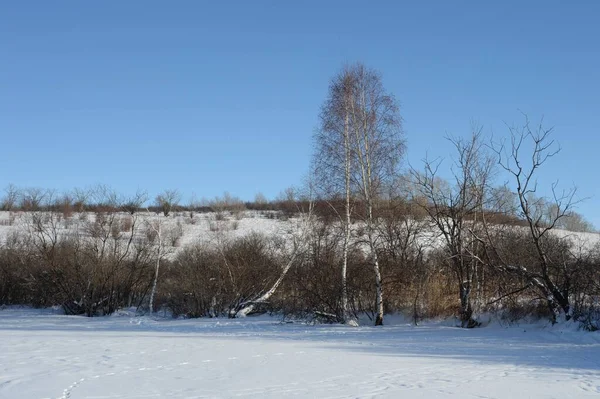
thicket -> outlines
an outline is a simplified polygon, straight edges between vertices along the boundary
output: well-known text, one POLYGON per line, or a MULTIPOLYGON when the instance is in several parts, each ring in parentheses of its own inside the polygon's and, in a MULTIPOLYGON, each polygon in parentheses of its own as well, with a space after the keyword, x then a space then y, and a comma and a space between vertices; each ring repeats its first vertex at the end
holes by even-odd
MULTIPOLYGON (((170 219, 185 220, 186 214, 172 214, 129 212, 119 202, 95 210, 66 214, 47 204, 44 210, 17 213, 21 223, 0 246, 0 304, 25 304, 35 306, 61 305, 67 313, 92 316, 109 314, 121 308, 136 307, 146 312, 158 255, 162 257, 154 308, 167 310, 175 316, 194 317, 226 317, 232 315, 232 310, 266 292, 281 276, 283 265, 292 259, 293 265, 272 297, 256 306, 255 312, 276 312, 290 318, 307 318, 336 322, 342 319, 340 268, 344 236, 343 226, 326 210, 332 206, 312 207, 309 228, 295 232, 303 243, 293 260, 289 237, 252 234, 236 238, 223 236, 213 242, 177 248, 177 240, 162 240, 163 250, 159 253, 156 233, 149 224, 170 219)), ((377 215, 378 246, 386 313, 400 312, 418 322, 423 318, 461 316, 461 299, 456 288, 457 277, 446 247, 442 245, 426 211, 413 201, 383 199, 377 215)), ((555 320, 554 310, 534 280, 543 276, 535 244, 529 239, 526 224, 507 217, 508 223, 495 223, 483 241, 490 241, 489 248, 479 247, 480 262, 470 280, 472 320, 480 321, 487 311, 511 321, 531 315, 555 320), (531 276, 506 267, 525 265, 531 276)), ((571 308, 568 314, 592 329, 598 328, 600 288, 600 248, 581 250, 570 238, 549 234, 542 237, 549 278, 568 297, 571 308)), ((375 290, 364 239, 364 223, 354 219, 347 274, 348 301, 353 315, 375 317, 375 290)), ((293 218, 305 217, 306 201, 295 200, 293 218)), ((489 212, 490 219, 498 218, 497 212, 489 212)), ((166 226, 162 234, 173 234, 166 226)))

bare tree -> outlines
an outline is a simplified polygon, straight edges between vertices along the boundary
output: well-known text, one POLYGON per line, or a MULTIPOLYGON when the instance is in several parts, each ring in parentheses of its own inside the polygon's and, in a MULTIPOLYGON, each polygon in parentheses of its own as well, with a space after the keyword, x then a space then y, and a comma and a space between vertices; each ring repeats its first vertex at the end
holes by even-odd
POLYGON ((384 188, 397 181, 399 164, 404 151, 405 144, 403 139, 401 119, 398 106, 393 96, 385 91, 379 74, 359 63, 351 67, 352 85, 350 107, 350 129, 353 136, 350 141, 352 162, 355 167, 350 173, 364 207, 364 218, 370 255, 375 278, 376 296, 376 314, 375 325, 382 325, 384 312, 383 291, 378 255, 378 247, 377 221, 374 213, 384 188))
POLYGON ((148 195, 146 191, 138 189, 133 195, 123 200, 123 209, 127 212, 133 215, 141 208, 148 199, 148 195))
POLYGON ((350 242, 352 212, 355 201, 359 200, 364 208, 364 213, 360 216, 366 226, 366 240, 370 255, 370 262, 374 271, 376 294, 376 325, 383 325, 383 290, 377 252, 378 248, 377 242, 375 208, 383 187, 396 179, 398 166, 403 154, 404 146, 399 109, 394 97, 385 91, 379 73, 359 63, 345 67, 332 81, 327 98, 321 110, 321 126, 315 137, 316 150, 314 160, 315 173, 327 196, 343 194, 345 201, 343 215, 339 215, 344 231, 342 266, 342 301, 343 321, 348 322, 347 275, 348 253, 350 242))
POLYGON ((454 161, 453 170, 454 180, 451 184, 439 179, 438 172, 441 162, 425 160, 424 171, 411 170, 417 191, 428 201, 422 205, 441 237, 445 254, 445 263, 455 276, 459 290, 461 327, 476 327, 478 323, 473 316, 472 291, 475 286, 478 271, 485 262, 481 256, 482 246, 474 234, 482 226, 482 216, 489 186, 493 171, 493 158, 486 156, 484 144, 481 138, 481 129, 474 126, 470 140, 458 139, 450 139, 456 150, 458 158, 454 161))
POLYGON ((341 318, 343 323, 357 324, 351 317, 348 301, 347 281, 348 256, 350 241, 350 232, 352 207, 351 182, 351 165, 352 161, 350 139, 351 141, 350 120, 354 81, 353 73, 350 67, 346 67, 331 80, 328 96, 321 108, 320 119, 320 126, 314 137, 315 145, 315 154, 313 158, 313 166, 318 186, 327 199, 341 194, 344 199, 343 216, 333 207, 337 214, 343 227, 344 235, 341 274, 341 305, 342 313, 341 318))
MULTIPOLYGON (((383 250, 380 257, 382 265, 382 281, 387 292, 402 294, 397 296, 405 300, 408 296, 407 289, 414 288, 412 299, 413 317, 415 325, 418 324, 423 308, 422 304, 425 297, 425 288, 432 274, 431 262, 426 262, 426 248, 433 246, 429 223, 422 211, 414 202, 409 200, 409 192, 404 193, 392 193, 386 208, 379 211, 381 215, 381 222, 378 227, 378 235, 382 242, 383 250)), ((402 188, 410 188, 409 183, 402 188)))
POLYGON ((73 205, 76 212, 84 212, 87 203, 91 195, 90 190, 86 189, 74 188, 71 195, 73 197, 74 203, 73 205))
MULTIPOLYGON (((557 227, 563 229, 570 231, 577 232, 586 232, 590 233, 595 231, 594 227, 591 222, 585 219, 583 215, 574 211, 570 211, 557 223, 557 227)), ((555 203, 550 210, 550 215, 556 215, 555 203)))
POLYGON ((194 215, 195 217, 195 212, 197 212, 201 205, 201 204, 197 197, 195 193, 192 193, 187 206, 189 212, 188 214, 190 219, 189 219, 192 224, 196 223, 195 222, 194 215))
POLYGON ((0 209, 7 211, 12 211, 17 204, 20 196, 20 190, 13 184, 9 184, 4 191, 6 193, 0 204, 0 209))
POLYGON ((572 309, 569 297, 571 281, 571 273, 568 263, 559 258, 562 254, 552 255, 557 238, 550 233, 566 218, 571 215, 575 200, 576 188, 559 192, 555 182, 551 188, 552 197, 548 199, 538 196, 538 187, 537 176, 540 169, 545 163, 560 152, 560 148, 551 137, 552 129, 544 128, 542 122, 533 129, 528 118, 525 114, 525 121, 522 127, 509 127, 510 137, 510 146, 503 142, 492 142, 491 147, 497 156, 498 163, 510 176, 515 187, 519 210, 518 214, 526 223, 527 239, 533 248, 535 262, 528 264, 521 262, 516 264, 508 260, 510 257, 500 251, 497 246, 491 245, 491 256, 502 270, 521 276, 545 298, 554 323, 561 314, 568 320, 572 315, 572 309), (531 149, 527 150, 527 144, 531 149))
POLYGON ((47 190, 33 187, 25 189, 20 197, 20 206, 22 210, 27 211, 37 211, 41 210, 42 205, 47 198, 53 194, 52 190, 47 190))
POLYGON ((226 212, 228 212, 235 216, 238 220, 242 217, 245 210, 246 209, 244 203, 239 197, 233 196, 227 191, 223 193, 222 197, 217 196, 210 204, 211 209, 222 216, 219 217, 224 217, 226 212))
POLYGON ((156 293, 161 262, 163 255, 164 257, 163 248, 163 222, 159 212, 156 216, 155 220, 147 221, 148 229, 154 233, 156 248, 156 254, 154 274, 149 301, 149 311, 151 314, 154 313, 154 300, 156 293))
POLYGON ((269 200, 266 197, 262 192, 257 192, 255 195, 254 199, 254 203, 253 205, 256 209, 263 210, 267 209, 269 204, 269 200))
POLYGON ((155 200, 156 206, 160 208, 166 218, 173 209, 173 208, 177 207, 181 199, 181 195, 178 190, 165 190, 157 196, 155 200))
POLYGON ((53 212, 48 212, 37 210, 44 204, 41 200, 46 199, 50 204, 53 200, 53 192, 44 192, 41 195, 41 190, 37 189, 27 189, 28 203, 35 207, 36 211, 29 211, 25 219, 25 227, 31 238, 31 242, 36 251, 41 255, 50 267, 54 267, 53 261, 57 246, 59 245, 61 236, 58 215, 53 212))
POLYGON ((110 206, 111 208, 115 208, 119 206, 119 202, 120 196, 118 192, 108 185, 103 184, 99 184, 90 189, 90 197, 94 202, 95 204, 100 205, 110 206))

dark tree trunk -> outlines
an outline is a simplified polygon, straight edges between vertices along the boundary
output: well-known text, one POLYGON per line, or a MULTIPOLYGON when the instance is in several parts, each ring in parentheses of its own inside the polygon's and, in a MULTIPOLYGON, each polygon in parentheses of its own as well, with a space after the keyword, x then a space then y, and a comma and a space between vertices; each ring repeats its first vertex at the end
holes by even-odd
POLYGON ((460 284, 460 312, 461 328, 472 328, 480 326, 480 323, 472 318, 473 312, 470 295, 471 291, 471 286, 470 282, 464 282, 460 284))

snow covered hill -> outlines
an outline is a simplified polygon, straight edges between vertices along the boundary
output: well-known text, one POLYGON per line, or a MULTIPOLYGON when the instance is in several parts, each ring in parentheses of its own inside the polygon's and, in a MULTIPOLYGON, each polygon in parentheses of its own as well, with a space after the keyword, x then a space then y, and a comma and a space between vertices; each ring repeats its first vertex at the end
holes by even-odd
MULTIPOLYGON (((147 224, 157 221, 159 217, 166 235, 175 234, 172 247, 176 251, 199 242, 211 242, 226 237, 234 238, 244 236, 254 232, 270 235, 285 235, 295 230, 297 224, 294 219, 288 220, 280 220, 274 217, 268 217, 269 212, 263 213, 252 211, 247 211, 237 215, 233 215, 226 212, 219 214, 214 212, 208 213, 194 213, 192 218, 188 213, 181 212, 165 217, 154 213, 142 212, 136 214, 138 235, 143 235, 147 224)), ((24 212, 12 212, 0 211, 0 243, 4 242, 12 233, 26 233, 31 225, 32 213, 24 212)), ((64 235, 72 234, 78 230, 84 233, 87 227, 93 225, 96 215, 94 212, 75 213, 65 220, 60 213, 54 213, 55 224, 59 234, 64 235)), ((125 212, 121 212, 116 216, 122 220, 130 219, 130 215, 125 212)), ((50 224, 47 220, 46 225, 50 224)))
MULTIPOLYGON (((218 214, 214 212, 206 213, 195 213, 191 218, 188 212, 180 212, 160 219, 167 233, 176 234, 177 238, 173 238, 173 253, 193 244, 201 242, 210 243, 225 238, 231 238, 244 236, 254 232, 270 236, 274 235, 285 236, 293 233, 299 228, 298 219, 276 218, 277 213, 269 211, 262 212, 254 211, 245 211, 237 214, 226 212, 218 214)), ((0 211, 0 245, 12 234, 19 232, 26 232, 31 220, 31 213, 0 211)), ((57 227, 60 234, 70 235, 79 228, 81 230, 93 223, 95 216, 93 212, 81 214, 74 214, 67 219, 62 218, 58 215, 57 227)), ((600 233, 582 233, 555 229, 553 232, 560 237, 568 237, 575 245, 578 250, 587 251, 600 244, 600 233)), ((428 245, 441 245, 442 242, 436 229, 433 225, 430 230, 421 233, 421 240, 428 245)), ((145 223, 154 221, 157 217, 155 213, 142 212, 137 215, 140 219, 138 222, 139 234, 143 234, 145 223)), ((131 217, 127 213, 121 212, 118 217, 125 219, 131 217)))

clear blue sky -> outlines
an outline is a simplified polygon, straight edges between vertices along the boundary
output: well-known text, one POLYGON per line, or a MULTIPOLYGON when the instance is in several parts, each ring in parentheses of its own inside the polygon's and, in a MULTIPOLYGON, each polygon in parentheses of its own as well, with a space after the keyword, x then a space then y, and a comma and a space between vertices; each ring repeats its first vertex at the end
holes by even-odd
POLYGON ((505 133, 504 122, 520 122, 519 108, 537 121, 543 115, 564 150, 543 171, 542 186, 558 179, 565 188, 577 184, 581 197, 592 197, 578 209, 600 228, 600 180, 598 176, 600 88, 600 2, 528 1, 442 1, 422 2, 294 1, 168 2, 146 1, 85 2, 81 1, 13 1, 0 4, 0 185, 36 186, 61 190, 104 183, 125 194, 146 188, 152 196, 164 188, 178 188, 187 200, 192 193, 209 198, 227 191, 248 200, 259 191, 272 198, 287 186, 299 184, 308 167, 311 151, 311 138, 330 79, 345 62, 361 61, 382 72, 385 86, 400 99, 408 146, 407 161, 416 166, 425 155, 448 157, 451 150, 443 136, 468 134, 471 119, 500 135, 505 133))

